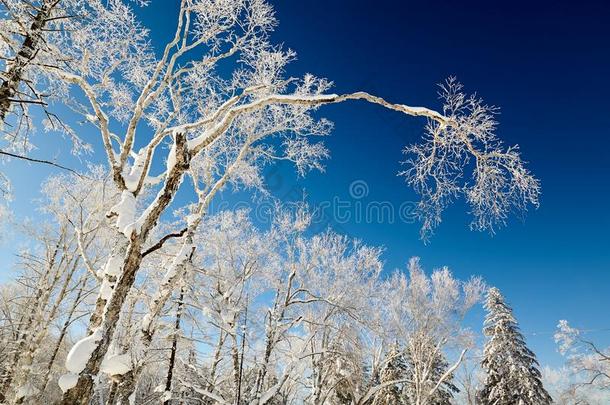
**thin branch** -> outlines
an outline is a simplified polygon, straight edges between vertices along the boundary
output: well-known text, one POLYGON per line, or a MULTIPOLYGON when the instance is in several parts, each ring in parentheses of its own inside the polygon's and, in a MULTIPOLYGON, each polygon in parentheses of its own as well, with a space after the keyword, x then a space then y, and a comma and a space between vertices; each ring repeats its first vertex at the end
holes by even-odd
POLYGON ((71 172, 77 175, 82 178, 86 176, 84 176, 73 169, 67 167, 48 160, 39 159, 33 158, 23 155, 16 154, 2 150, 0 148, 0 155, 4 155, 15 158, 27 161, 49 165, 71 172))
POLYGON ((181 237, 185 234, 188 228, 184 228, 178 232, 168 234, 163 237, 156 243, 142 253, 142 257, 144 257, 153 252, 161 248, 166 241, 172 238, 176 238, 181 237))

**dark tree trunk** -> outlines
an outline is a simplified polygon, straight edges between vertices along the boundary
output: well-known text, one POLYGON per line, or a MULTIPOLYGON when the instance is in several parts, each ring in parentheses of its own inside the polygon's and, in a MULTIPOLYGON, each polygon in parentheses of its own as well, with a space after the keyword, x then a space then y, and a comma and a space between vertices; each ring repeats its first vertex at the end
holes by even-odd
POLYGON ((21 47, 15 56, 13 60, 8 63, 9 67, 5 74, 6 78, 0 86, 0 122, 4 122, 17 93, 20 85, 25 78, 26 70, 28 66, 38 53, 42 42, 42 34, 46 24, 54 7, 56 7, 60 0, 43 0, 35 15, 27 33, 24 33, 25 37, 21 47))
MULTIPOLYGON (((184 299, 185 287, 183 286, 180 291, 176 315, 174 332, 172 340, 172 345, 169 362, 165 388, 165 392, 171 392, 173 375, 175 365, 177 350, 178 337, 180 330, 180 325, 184 303, 184 299)), ((172 400, 168 399, 163 402, 164 405, 169 405, 172 400)))

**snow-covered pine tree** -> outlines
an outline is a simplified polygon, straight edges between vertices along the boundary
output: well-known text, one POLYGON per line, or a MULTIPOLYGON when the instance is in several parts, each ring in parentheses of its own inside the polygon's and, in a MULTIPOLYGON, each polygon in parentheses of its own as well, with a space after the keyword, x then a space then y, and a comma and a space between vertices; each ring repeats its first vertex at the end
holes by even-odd
POLYGON ((330 344, 328 356, 325 360, 325 366, 327 376, 326 387, 332 387, 327 398, 321 403, 327 403, 331 405, 351 405, 356 403, 361 394, 362 386, 365 380, 365 372, 362 361, 357 350, 349 344, 345 345, 346 342, 334 342, 330 344))
POLYGON ((453 374, 451 373, 445 376, 449 368, 449 364, 440 348, 425 335, 418 334, 411 339, 405 351, 405 358, 407 362, 408 370, 407 376, 410 380, 406 383, 404 392, 406 399, 405 403, 416 405, 450 405, 454 394, 460 391, 453 383, 453 374))
MULTIPOLYGON (((403 352, 400 351, 398 344, 392 345, 385 358, 385 363, 379 373, 379 379, 378 383, 382 384, 406 378, 408 366, 403 352)), ((382 388, 376 395, 371 405, 388 405, 407 404, 406 400, 402 392, 401 384, 395 384, 382 388)))
POLYGON ((504 298, 497 288, 492 288, 488 291, 485 307, 488 313, 485 320, 484 334, 489 338, 484 347, 484 357, 481 364, 487 375, 483 387, 479 394, 479 403, 483 405, 544 405, 552 403, 552 399, 543 386, 537 360, 534 353, 527 347, 511 308, 505 303, 504 298))

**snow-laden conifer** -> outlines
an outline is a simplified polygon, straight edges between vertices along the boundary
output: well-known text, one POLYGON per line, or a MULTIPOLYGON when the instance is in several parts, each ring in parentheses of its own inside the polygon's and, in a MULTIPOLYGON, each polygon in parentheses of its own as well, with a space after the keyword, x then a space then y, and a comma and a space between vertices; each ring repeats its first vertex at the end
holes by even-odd
POLYGON ((486 373, 485 383, 479 394, 479 402, 484 405, 543 405, 550 404, 553 400, 544 388, 541 379, 541 374, 538 369, 539 365, 534 353, 528 348, 514 316, 511 307, 506 304, 503 296, 497 288, 492 288, 488 291, 485 307, 488 313, 485 320, 484 334, 488 337, 484 350, 484 357, 481 364, 486 373))

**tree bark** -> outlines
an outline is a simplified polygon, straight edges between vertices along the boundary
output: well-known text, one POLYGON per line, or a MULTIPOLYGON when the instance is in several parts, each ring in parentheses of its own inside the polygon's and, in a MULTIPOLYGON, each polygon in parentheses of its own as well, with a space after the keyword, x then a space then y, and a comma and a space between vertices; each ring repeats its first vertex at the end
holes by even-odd
POLYGON ((126 259, 122 273, 117 282, 111 298, 107 303, 100 296, 96 304, 96 310, 90 320, 90 330, 101 330, 99 341, 84 370, 80 373, 76 386, 65 392, 60 404, 65 405, 88 405, 94 388, 93 378, 98 374, 101 363, 108 350, 113 335, 119 320, 121 308, 135 280, 136 273, 141 263, 141 244, 138 238, 134 238, 129 245, 126 259))
POLYGON ((60 0, 43 0, 41 5, 38 9, 29 28, 29 31, 25 33, 25 37, 21 47, 14 58, 10 63, 7 71, 5 74, 6 78, 0 85, 0 122, 4 122, 22 82, 25 78, 26 71, 28 66, 35 57, 39 51, 42 40, 42 34, 46 24, 54 7, 56 7, 60 0))
POLYGON ((89 327, 90 333, 97 331, 100 336, 85 368, 81 371, 76 385, 64 393, 60 405, 88 405, 92 395, 94 386, 94 379, 97 375, 102 361, 108 350, 110 343, 119 320, 121 310, 129 292, 134 284, 137 273, 141 266, 143 249, 149 234, 156 224, 166 207, 170 204, 182 181, 184 173, 188 169, 190 162, 190 155, 188 151, 185 134, 176 134, 175 138, 176 148, 176 163, 168 174, 164 185, 148 214, 138 235, 134 230, 128 243, 122 269, 115 283, 108 301, 99 294, 96 304, 96 309, 91 317, 89 327))
MULTIPOLYGON (((180 331, 180 325, 184 302, 185 287, 182 286, 179 297, 174 328, 174 332, 172 340, 172 345, 169 362, 165 388, 165 392, 171 392, 173 375, 174 370, 177 351, 178 335, 180 331)), ((162 403, 165 405, 169 405, 172 399, 167 399, 162 403)))
POLYGON ((41 391, 44 392, 50 382, 49 376, 64 339, 67 334, 70 325, 75 312, 79 305, 82 297, 85 292, 88 277, 86 274, 81 282, 81 285, 67 315, 67 317, 62 327, 53 351, 46 368, 43 380, 44 381, 44 385, 41 391))

